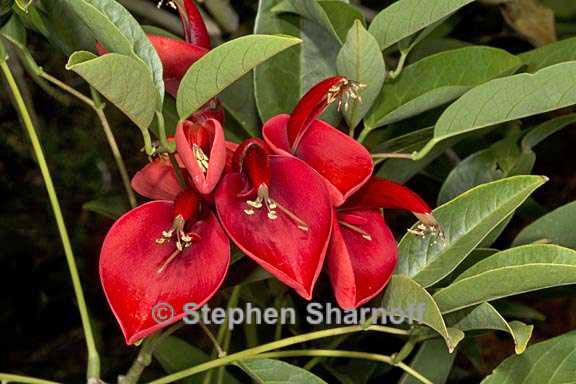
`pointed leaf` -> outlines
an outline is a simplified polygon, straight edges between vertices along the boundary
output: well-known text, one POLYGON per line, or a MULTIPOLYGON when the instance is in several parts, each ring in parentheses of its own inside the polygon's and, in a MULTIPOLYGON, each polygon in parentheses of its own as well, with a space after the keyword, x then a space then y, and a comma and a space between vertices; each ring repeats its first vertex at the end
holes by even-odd
POLYGON ((519 59, 503 50, 490 47, 472 46, 439 53, 425 58, 405 68, 397 79, 384 85, 372 109, 366 118, 366 126, 371 129, 405 119, 447 103, 459 97, 473 87, 497 77, 513 73, 522 63, 519 59))
POLYGON ((381 50, 385 49, 405 38, 446 17, 455 12, 460 8, 474 1, 475 0, 445 0, 441 1, 433 0, 401 0, 394 3, 376 15, 370 26, 369 30, 376 38, 380 45, 381 50))
POLYGON ((463 339, 464 335, 460 330, 447 328, 443 318, 437 305, 430 294, 420 285, 409 277, 400 275, 394 275, 391 279, 384 293, 381 306, 391 311, 397 308, 404 310, 409 310, 413 309, 413 318, 418 316, 418 305, 424 305, 424 309, 422 323, 433 329, 443 337, 451 353, 454 350, 458 343, 463 339))
POLYGON ((551 111, 576 104, 576 87, 573 82, 565 80, 576 77, 576 62, 568 62, 547 67, 533 74, 520 74, 500 79, 493 80, 477 87, 468 92, 446 109, 435 126, 434 137, 424 148, 414 155, 414 159, 419 159, 426 155, 437 143, 451 137, 501 123, 551 111))
POLYGON ((278 360, 266 359, 257 359, 242 362, 239 367, 243 369, 253 380, 259 384, 327 384, 326 382, 308 371, 298 367, 278 360))
POLYGON ((543 342, 530 346, 522 356, 512 356, 508 358, 495 369, 492 374, 483 380, 481 384, 499 384, 512 383, 535 384, 571 384, 575 383, 576 371, 576 332, 571 332, 543 342))
POLYGON ((537 245, 528 245, 509 249, 498 253, 476 264, 462 274, 449 286, 438 291, 433 296, 443 313, 453 312, 480 303, 536 290, 552 287, 572 284, 576 284, 576 251, 558 246, 541 244, 537 245))
POLYGON ((384 82, 386 68, 383 56, 374 37, 366 30, 361 22, 358 19, 348 33, 345 43, 339 53, 337 59, 337 65, 339 74, 366 86, 361 92, 361 101, 357 99, 352 100, 349 109, 345 111, 344 115, 350 128, 356 127, 360 121, 368 111, 372 105, 384 82))
POLYGON ((81 51, 73 54, 65 67, 77 73, 122 111, 140 128, 146 140, 149 140, 148 128, 153 120, 157 104, 158 97, 150 73, 142 62, 131 57, 113 53, 98 57, 86 51, 81 51))
POLYGON ((281 36, 249 35, 225 43, 209 52, 190 67, 183 79, 178 90, 177 107, 181 119, 185 119, 211 99, 216 96, 225 88, 240 78, 261 63, 280 52, 301 42, 301 40, 293 37, 281 36))
POLYGON ((483 303, 475 307, 466 309, 449 314, 445 317, 446 323, 463 331, 488 330, 497 330, 507 332, 513 337, 515 345, 515 350, 517 354, 523 353, 527 346, 531 336, 534 327, 518 321, 507 322, 497 310, 490 303, 483 303))
POLYGON ((399 261, 397 272, 410 276, 425 287, 431 286, 446 276, 462 262, 498 224, 505 220, 509 216, 529 197, 532 192, 544 183, 548 179, 540 176, 515 176, 476 187, 433 211, 434 216, 443 227, 445 234, 445 240, 438 239, 434 236, 418 237, 411 234, 406 234, 399 243, 399 261))
POLYGON ((576 233, 573 231, 576 226, 576 202, 572 202, 562 206, 543 216, 523 229, 514 240, 514 245, 518 245, 541 241, 549 242, 570 248, 576 249, 576 233))
POLYGON ((118 53, 140 59, 145 64, 152 75, 153 83, 158 95, 155 100, 161 108, 164 95, 163 71, 162 64, 158 55, 138 22, 121 4, 114 0, 58 0, 65 2, 67 6, 74 10, 80 19, 92 32, 94 36, 109 52, 118 53))

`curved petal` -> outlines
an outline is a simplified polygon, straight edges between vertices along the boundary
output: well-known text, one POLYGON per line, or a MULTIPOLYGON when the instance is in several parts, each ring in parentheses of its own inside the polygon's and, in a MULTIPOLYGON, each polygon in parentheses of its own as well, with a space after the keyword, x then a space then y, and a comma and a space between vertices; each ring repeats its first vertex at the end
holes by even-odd
POLYGON ((427 214, 431 212, 430 208, 424 200, 414 192, 408 188, 402 185, 380 177, 372 177, 359 191, 346 202, 344 209, 355 209, 359 208, 372 209, 386 208, 391 209, 403 209, 419 214, 427 214))
POLYGON ((353 309, 367 302, 381 292, 388 282, 394 270, 397 259, 397 248, 395 240, 382 215, 379 210, 360 210, 351 212, 355 217, 348 217, 349 213, 338 213, 337 219, 334 224, 332 240, 328 254, 328 270, 337 302, 343 309, 353 309), (363 225, 352 225, 369 235, 369 239, 363 236, 360 232, 341 223, 359 222, 358 218, 362 218, 363 225))
POLYGON ((177 6, 180 14, 180 18, 184 29, 186 40, 190 43, 195 44, 204 48, 209 49, 212 47, 206 25, 194 1, 195 0, 174 0, 177 6))
POLYGON ((173 169, 169 161, 164 159, 156 159, 148 164, 135 174, 131 182, 132 188, 141 195, 154 200, 174 200, 176 196, 181 190, 180 186, 173 169))
POLYGON ((191 65, 208 52, 208 50, 199 46, 188 43, 184 41, 164 36, 148 34, 149 39, 159 56, 162 63, 164 72, 163 76, 165 83, 167 92, 175 97, 177 93, 179 84, 184 75, 191 65))
POLYGON ((176 131, 176 144, 178 153, 181 159, 189 173, 196 188, 201 194, 208 194, 213 191, 220 179, 226 164, 226 148, 223 129, 221 125, 217 120, 212 119, 208 119, 203 123, 203 128, 207 129, 213 136, 206 173, 200 166, 193 148, 194 143, 190 143, 185 132, 185 128, 192 123, 185 121, 179 124, 176 131))
POLYGON ((270 156, 270 197, 283 207, 289 210, 307 225, 307 230, 300 229, 295 221, 280 209, 277 210, 277 218, 272 220, 267 217, 266 206, 255 210, 254 214, 248 215, 244 212, 249 207, 246 203, 246 199, 238 196, 247 188, 245 182, 239 173, 232 173, 225 176, 216 191, 216 207, 222 224, 232 240, 250 257, 288 286, 292 287, 303 297, 309 300, 324 260, 331 231, 332 207, 323 182, 316 172, 298 159, 280 156, 270 156))
POLYGON ((202 238, 194 243, 175 258, 163 272, 158 272, 159 267, 172 253, 176 249, 173 242, 160 245, 155 241, 163 231, 171 227, 173 216, 173 203, 166 201, 153 201, 133 209, 116 221, 105 238, 100 255, 100 277, 108 301, 121 327, 127 343, 132 344, 158 330, 181 319, 185 315, 184 308, 185 303, 193 303, 201 306, 211 298, 221 285, 226 274, 230 259, 229 241, 213 214, 209 212, 204 219, 193 224, 190 229, 202 238), (173 310, 173 317, 158 323, 153 315, 154 308, 158 311, 159 305, 165 305, 162 313, 156 311, 156 318, 169 314, 169 305, 173 310))
MULTIPOLYGON (((301 138, 298 146, 293 154, 307 163, 326 179, 328 188, 333 201, 336 206, 340 206, 344 201, 364 184, 372 174, 374 165, 369 152, 355 140, 326 123, 320 120, 314 120, 301 138)), ((278 115, 267 122, 263 128, 263 138, 276 154, 286 154, 290 150, 287 133, 288 115, 278 115)))

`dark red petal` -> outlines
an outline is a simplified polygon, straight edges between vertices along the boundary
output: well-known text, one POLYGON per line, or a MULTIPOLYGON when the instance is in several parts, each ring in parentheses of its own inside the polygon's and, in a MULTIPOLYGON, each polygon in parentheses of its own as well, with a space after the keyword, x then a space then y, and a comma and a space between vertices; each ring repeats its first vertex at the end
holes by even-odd
POLYGON ((141 195, 154 200, 174 200, 181 190, 173 168, 169 161, 164 159, 156 159, 137 172, 132 179, 131 184, 134 190, 141 195))
MULTIPOLYGON (((365 224, 355 226, 370 235, 371 240, 364 238, 362 234, 335 221, 333 231, 332 239, 328 255, 328 269, 333 288, 338 304, 345 309, 353 309, 365 303, 381 292, 388 282, 394 270, 397 259, 397 248, 395 240, 382 215, 378 210, 360 210, 351 212, 354 216, 364 218, 365 224)), ((338 213, 337 220, 351 223, 346 213, 338 213)))
POLYGON ((323 263, 331 231, 332 209, 323 181, 312 169, 298 159, 281 156, 270 156, 271 179, 270 184, 270 197, 292 212, 307 224, 309 230, 303 231, 284 213, 278 208, 276 220, 270 220, 267 216, 266 208, 256 209, 254 215, 248 215, 243 212, 249 207, 246 203, 247 198, 242 198, 237 195, 245 189, 244 181, 240 173, 232 173, 225 176, 216 191, 216 206, 222 224, 231 238, 241 250, 284 283, 293 288, 305 299, 311 299, 313 289, 323 263))
POLYGON ((209 49, 211 48, 210 38, 205 24, 200 12, 199 11, 193 0, 174 0, 177 6, 180 14, 180 18, 185 32, 186 41, 204 48, 209 49))
POLYGON ((187 303, 194 303, 200 306, 207 302, 219 288, 226 274, 230 259, 229 241, 213 214, 209 212, 204 219, 193 224, 190 229, 202 238, 187 248, 171 262, 163 272, 158 273, 159 266, 170 256, 175 249, 174 241, 159 246, 155 241, 163 231, 171 228, 173 217, 173 203, 166 201, 153 201, 132 210, 116 221, 105 238, 100 255, 100 277, 108 301, 121 327, 127 343, 132 344, 160 329, 184 317, 183 306, 187 303), (169 304, 174 310, 174 318, 157 324, 152 315, 153 308, 161 303, 169 304))
MULTIPOLYGON (((355 140, 326 123, 320 120, 315 120, 310 125, 293 154, 307 163, 311 166, 326 179, 328 188, 333 201, 336 206, 343 204, 346 199, 360 188, 369 178, 373 171, 373 162, 369 152, 355 140)), ((288 145, 287 132, 288 115, 279 115, 269 120, 263 127, 263 137, 274 152, 280 154, 287 154, 289 149, 288 145)))
POLYGON ((189 173, 196 188, 201 194, 210 194, 220 179, 226 163, 226 149, 223 129, 220 123, 216 120, 212 119, 207 119, 201 128, 209 131, 213 138, 211 147, 209 153, 205 153, 208 157, 208 168, 205 174, 199 164, 193 150, 193 143, 190 143, 186 134, 185 130, 189 128, 193 123, 185 121, 179 124, 176 131, 176 144, 178 153, 181 159, 189 173))
POLYGON ((199 46, 190 44, 184 41, 164 36, 148 34, 148 37, 158 54, 163 65, 163 76, 167 92, 175 97, 177 93, 178 87, 181 80, 191 65, 209 51, 199 46))
POLYGON ((305 134, 306 130, 312 121, 316 119, 326 108, 334 100, 329 100, 328 96, 331 91, 335 97, 338 95, 343 85, 349 81, 343 76, 334 76, 326 79, 320 82, 310 89, 301 99, 293 111, 288 124, 288 140, 292 149, 298 146, 300 138, 305 134))
POLYGON ((362 188, 347 201, 343 209, 376 209, 380 208, 399 209, 407 210, 412 212, 426 214, 431 212, 430 207, 414 192, 408 188, 402 185, 380 177, 372 177, 362 188))

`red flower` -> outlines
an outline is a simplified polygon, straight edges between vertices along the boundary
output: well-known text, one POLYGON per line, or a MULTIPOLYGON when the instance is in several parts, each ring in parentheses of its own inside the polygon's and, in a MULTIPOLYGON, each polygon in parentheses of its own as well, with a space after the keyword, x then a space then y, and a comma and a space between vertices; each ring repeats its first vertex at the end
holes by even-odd
POLYGON ((192 181, 195 187, 200 193, 205 194, 212 192, 219 180, 226 165, 226 146, 223 129, 219 121, 212 119, 208 119, 200 123, 196 123, 189 121, 181 122, 178 126, 176 132, 176 143, 178 154, 183 163, 191 176, 192 181))
POLYGON ((159 35, 148 34, 149 39, 160 57, 164 68, 164 80, 167 92, 173 96, 177 96, 176 95, 180 81, 183 77, 190 66, 210 50, 211 46, 210 39, 203 19, 193 0, 175 0, 184 30, 186 42, 181 40, 159 35))
POLYGON ((336 206, 340 205, 366 182, 372 173, 373 169, 373 162, 369 153, 362 145, 352 138, 326 123, 316 119, 332 102, 347 103, 349 98, 358 97, 359 85, 343 77, 338 76, 326 79, 315 86, 302 98, 291 115, 277 115, 264 124, 263 135, 265 141, 276 154, 295 156, 303 160, 324 177, 331 197, 336 206))
POLYGON ((135 174, 131 182, 132 188, 141 195, 154 200, 173 200, 182 189, 175 174, 174 169, 168 159, 163 156, 152 161, 135 174))
POLYGON ((328 270, 337 301, 342 308, 349 309, 355 308, 365 303, 381 292, 388 282, 394 270, 397 259, 397 248, 395 240, 380 211, 381 208, 393 208, 410 210, 421 220, 415 234, 422 235, 427 231, 440 234, 440 229, 427 204, 416 194, 406 187, 378 177, 373 177, 342 206, 337 211, 334 221, 333 235, 328 257, 328 270))
POLYGON ((190 189, 179 193, 174 201, 152 201, 130 211, 117 220, 105 237, 100 256, 100 277, 108 301, 121 327, 127 343, 132 344, 161 328, 177 321, 185 315, 183 308, 186 303, 194 303, 201 306, 211 298, 223 282, 230 260, 229 241, 213 213, 203 205, 198 195, 190 189), (168 319, 154 317, 154 310, 160 304, 173 310, 173 316, 168 319))
POLYGON ((234 171, 224 176, 215 194, 216 208, 222 225, 230 237, 242 251, 287 285, 293 288, 305 299, 311 299, 314 285, 321 270, 331 233, 332 209, 325 185, 317 173, 303 162, 291 156, 269 156, 264 143, 258 139, 249 139, 240 145, 236 152, 233 163, 234 171))

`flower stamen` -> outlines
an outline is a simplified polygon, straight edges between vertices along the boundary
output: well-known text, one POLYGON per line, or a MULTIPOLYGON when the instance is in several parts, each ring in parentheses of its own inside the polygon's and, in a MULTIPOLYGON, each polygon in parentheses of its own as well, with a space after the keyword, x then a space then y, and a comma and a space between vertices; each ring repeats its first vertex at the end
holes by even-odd
MULTIPOLYGON (((431 213, 413 213, 419 220, 419 221, 414 228, 408 229, 408 232, 414 235, 421 237, 425 236, 429 233, 442 241, 445 241, 445 234, 441 225, 434 217, 431 213)), ((438 240, 434 240, 434 244, 436 244, 438 240)))
POLYGON ((195 144, 193 144, 192 149, 193 149, 193 153, 197 162, 203 173, 207 173, 208 168, 209 164, 209 158, 204 152, 201 147, 195 144))
POLYGON ((307 232, 309 228, 307 224, 295 214, 270 197, 268 187, 263 183, 258 189, 258 191, 256 200, 247 200, 246 203, 250 208, 244 209, 244 213, 250 216, 255 214, 255 209, 260 209, 265 206, 267 211, 267 216, 269 220, 276 220, 278 217, 277 209, 278 209, 294 222, 300 230, 307 232))
POLYGON ((176 247, 175 252, 165 261, 159 269, 157 273, 161 273, 169 263, 173 260, 175 256, 186 248, 190 247, 193 243, 200 240, 200 236, 193 232, 186 232, 184 229, 186 223, 182 215, 177 215, 174 220, 172 226, 169 230, 162 231, 162 236, 155 240, 156 244, 162 245, 170 241, 175 235, 176 239, 175 243, 176 247))
POLYGON ((366 85, 344 78, 342 81, 334 85, 329 89, 326 100, 327 104, 331 104, 336 101, 338 101, 338 110, 341 111, 343 106, 345 111, 349 110, 351 101, 356 100, 360 103, 363 101, 360 95, 360 91, 366 87, 366 85))
POLYGON ((359 227, 348 223, 344 221, 339 220, 338 223, 343 226, 359 234, 365 239, 369 241, 373 240, 372 239, 371 235, 367 232, 363 230, 359 227))

